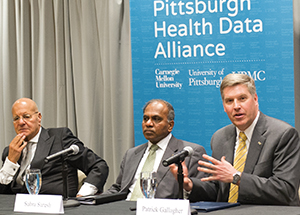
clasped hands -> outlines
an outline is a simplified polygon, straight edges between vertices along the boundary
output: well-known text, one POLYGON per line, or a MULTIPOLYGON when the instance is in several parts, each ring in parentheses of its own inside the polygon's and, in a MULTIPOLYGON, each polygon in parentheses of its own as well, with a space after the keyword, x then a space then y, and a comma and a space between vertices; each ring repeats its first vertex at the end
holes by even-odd
MULTIPOLYGON (((200 166, 196 170, 201 171, 210 174, 209 176, 201 179, 201 181, 220 181, 226 183, 231 183, 233 180, 233 174, 237 172, 235 168, 229 162, 225 160, 225 156, 222 157, 220 161, 208 155, 204 154, 203 158, 209 161, 207 162, 200 160, 199 159, 198 163, 200 166)), ((193 183, 192 181, 188 176, 188 170, 186 165, 185 162, 182 162, 183 176, 184 174, 183 184, 183 188, 187 191, 191 191, 193 187, 193 183)), ((169 165, 170 169, 170 170, 175 178, 177 179, 177 175, 178 167, 174 164, 169 165)))

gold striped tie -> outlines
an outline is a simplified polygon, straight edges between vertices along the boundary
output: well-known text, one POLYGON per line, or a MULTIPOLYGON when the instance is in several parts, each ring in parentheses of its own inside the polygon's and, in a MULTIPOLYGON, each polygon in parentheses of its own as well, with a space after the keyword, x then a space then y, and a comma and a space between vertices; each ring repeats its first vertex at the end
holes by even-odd
MULTIPOLYGON (((243 172, 247 155, 247 151, 246 142, 247 138, 244 132, 240 132, 239 135, 239 140, 240 142, 236 152, 236 155, 234 159, 234 167, 237 171, 242 172, 243 172)), ((231 183, 230 188, 229 196, 228 201, 233 203, 237 202, 238 196, 238 191, 239 187, 238 186, 231 183)))

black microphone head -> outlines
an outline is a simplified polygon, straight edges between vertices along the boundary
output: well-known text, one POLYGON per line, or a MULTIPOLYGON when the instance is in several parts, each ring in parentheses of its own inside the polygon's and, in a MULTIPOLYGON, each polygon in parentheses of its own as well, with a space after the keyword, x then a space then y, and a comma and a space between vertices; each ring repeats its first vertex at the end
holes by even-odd
POLYGON ((79 147, 76 145, 74 144, 69 147, 73 150, 73 153, 71 154, 76 155, 79 151, 79 147))
POLYGON ((169 166, 169 163, 165 160, 162 161, 163 166, 165 166, 165 167, 169 166))
POLYGON ((187 147, 184 147, 183 151, 184 150, 188 152, 188 156, 192 156, 194 152, 193 148, 189 146, 185 146, 187 147))

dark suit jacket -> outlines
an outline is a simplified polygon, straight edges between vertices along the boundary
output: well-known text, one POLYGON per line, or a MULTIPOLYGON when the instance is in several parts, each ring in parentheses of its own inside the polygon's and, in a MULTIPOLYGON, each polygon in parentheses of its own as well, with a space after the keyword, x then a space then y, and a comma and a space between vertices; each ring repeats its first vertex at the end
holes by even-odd
MULTIPOLYGON (((105 193, 125 192, 129 193, 129 188, 132 184, 136 171, 148 145, 145 142, 145 144, 129 149, 124 156, 120 167, 120 171, 115 184, 112 185, 105 193)), ((162 158, 164 160, 170 157, 175 153, 181 151, 186 146, 190 146, 194 149, 194 153, 192 157, 187 157, 185 160, 187 166, 189 170, 189 176, 195 177, 200 179, 204 174, 197 170, 198 165, 197 163, 199 159, 203 160, 202 155, 206 153, 204 148, 197 144, 191 143, 177 139, 173 135, 169 142, 165 152, 162 158)), ((161 162, 157 171, 157 176, 158 184, 155 196, 157 198, 178 198, 178 192, 179 188, 178 183, 170 171, 168 167, 164 167, 161 162)))
MULTIPOLYGON (((37 144, 36 152, 31 163, 31 168, 36 168, 41 169, 42 177, 42 186, 40 192, 42 194, 59 194, 63 195, 62 163, 62 159, 58 159, 45 163, 45 159, 46 157, 69 147, 75 143, 79 148, 79 151, 77 155, 70 155, 67 160, 68 172, 68 188, 69 196, 72 197, 76 196, 78 189, 78 184, 77 169, 81 170, 88 176, 84 181, 96 186, 101 193, 102 191, 108 175, 108 167, 105 161, 99 157, 91 150, 85 147, 81 141, 76 137, 72 133, 68 128, 55 128, 45 129, 43 127, 37 144)), ((15 179, 18 174, 18 171, 10 185, 0 185, 0 193, 17 193, 22 192, 27 193, 25 186, 21 186, 16 183, 15 179)), ((3 163, 8 155, 9 148, 6 147, 3 152, 2 157, 3 163)))
MULTIPOLYGON (((265 115, 261 112, 258 121, 254 129, 245 165, 245 168, 240 181, 238 202, 246 204, 285 205, 299 205, 299 198, 298 193, 300 174, 300 145, 297 131, 291 126, 284 122, 265 115)), ((190 197, 191 201, 228 201, 229 190, 230 184, 219 182, 201 182, 192 178, 194 184, 190 197)), ((217 131, 213 136, 211 141, 211 145, 213 153, 212 156, 219 160, 225 155, 227 162, 233 163, 235 142, 236 140, 236 129, 234 125, 229 125, 217 131)))

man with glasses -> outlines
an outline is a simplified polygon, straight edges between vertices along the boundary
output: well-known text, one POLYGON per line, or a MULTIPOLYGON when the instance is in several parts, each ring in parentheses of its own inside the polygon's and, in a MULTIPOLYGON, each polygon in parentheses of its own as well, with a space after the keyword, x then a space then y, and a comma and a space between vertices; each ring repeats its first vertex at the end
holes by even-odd
POLYGON ((17 134, 8 146, 4 150, 2 155, 3 165, 0 171, 0 193, 27 193, 24 183, 24 170, 29 168, 34 169, 40 169, 42 174, 42 184, 40 194, 59 194, 63 195, 62 166, 62 159, 54 159, 45 164, 45 158, 50 155, 68 148, 75 143, 79 148, 79 152, 75 155, 69 156, 67 160, 68 172, 68 197, 91 195, 102 191, 108 175, 108 167, 105 161, 88 148, 76 137, 72 133, 68 128, 52 128, 46 129, 41 126, 41 121, 42 117, 35 102, 28 98, 21 98, 14 103, 12 107, 13 124, 17 134), (77 170, 79 169, 84 172, 87 176, 83 185, 78 193, 78 181, 77 170))

